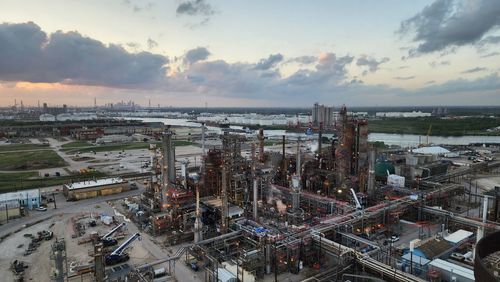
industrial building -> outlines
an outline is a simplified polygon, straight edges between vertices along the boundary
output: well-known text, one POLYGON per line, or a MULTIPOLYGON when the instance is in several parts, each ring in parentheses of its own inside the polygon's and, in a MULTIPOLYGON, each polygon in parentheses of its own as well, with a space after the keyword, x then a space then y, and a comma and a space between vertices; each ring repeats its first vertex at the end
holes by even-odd
POLYGON ((333 126, 334 118, 334 111, 333 107, 322 105, 315 103, 313 107, 312 114, 312 122, 314 126, 318 126, 322 124, 326 127, 328 127, 333 126))
POLYGON ((25 190, 7 193, 0 194, 0 206, 6 202, 17 201, 20 207, 26 208, 30 210, 39 207, 41 203, 41 197, 39 189, 32 189, 28 190, 25 190))
POLYGON ((110 178, 93 180, 66 184, 63 185, 63 192, 65 196, 68 201, 73 201, 107 195, 115 194, 130 190, 129 182, 119 177, 115 178, 110 178))

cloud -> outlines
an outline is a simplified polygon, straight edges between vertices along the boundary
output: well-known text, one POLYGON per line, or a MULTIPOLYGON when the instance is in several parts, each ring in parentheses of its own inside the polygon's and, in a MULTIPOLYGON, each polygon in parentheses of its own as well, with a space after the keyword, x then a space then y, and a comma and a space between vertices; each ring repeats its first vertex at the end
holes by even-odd
POLYGON ((99 41, 83 36, 77 32, 66 32, 58 31, 49 35, 42 31, 38 25, 30 22, 18 24, 0 23, 0 81, 18 81, 75 84, 130 88, 146 88, 153 87, 159 83, 165 83, 168 60, 166 56, 156 55, 148 52, 130 53, 119 45, 112 44, 106 45, 99 41))
POLYGON ((210 16, 214 14, 215 13, 211 5, 204 0, 189 0, 191 1, 186 1, 179 4, 176 10, 177 15, 184 15, 195 16, 199 15, 204 16, 210 16))
POLYGON ((451 64, 450 61, 433 61, 429 63, 430 66, 434 68, 437 67, 442 66, 446 66, 451 64))
POLYGON ((500 52, 498 52, 494 51, 496 52, 491 52, 480 56, 481 58, 485 58, 495 56, 500 55, 500 52))
POLYGON ((273 54, 268 57, 269 58, 262 59, 256 64, 255 68, 261 70, 267 70, 274 67, 283 60, 283 55, 279 54, 273 54))
POLYGON ((184 64, 193 64, 199 61, 206 60, 211 54, 206 47, 198 47, 197 48, 187 51, 183 58, 184 64))
POLYGON ((491 44, 494 45, 500 43, 500 36, 488 36, 478 42, 479 43, 477 44, 482 46, 491 44))
MULTIPOLYGON (((370 72, 374 72, 378 70, 380 65, 389 61, 389 58, 385 57, 379 60, 376 59, 365 55, 363 55, 357 59, 356 65, 359 66, 366 66, 370 72)), ((363 75, 367 74, 366 70, 364 73, 363 71, 363 75)))
POLYGON ((487 68, 483 67, 476 67, 474 68, 468 69, 461 72, 461 73, 466 74, 472 73, 485 71, 488 70, 487 68))
MULTIPOLYGON (((48 35, 33 23, 17 24, 0 24, 0 95, 30 91, 17 86, 7 89, 5 85, 20 82, 45 82, 64 87, 65 97, 75 96, 73 101, 81 99, 89 88, 99 92, 102 97, 137 97, 138 101, 147 95, 157 95, 172 103, 199 102, 201 96, 218 101, 244 101, 254 105, 266 105, 282 103, 286 100, 286 105, 300 106, 310 103, 312 94, 319 102, 355 105, 376 105, 382 101, 389 101, 390 105, 433 103, 498 104, 498 92, 500 88, 500 80, 497 73, 471 80, 462 78, 439 84, 430 84, 415 90, 408 90, 393 86, 368 84, 349 73, 350 66, 359 59, 352 56, 326 52, 315 58, 308 57, 306 62, 314 62, 283 75, 279 67, 288 59, 280 53, 273 54, 257 62, 240 62, 230 63, 223 60, 210 61, 210 52, 203 46, 188 51, 174 64, 180 67, 175 71, 169 71, 169 58, 148 52, 130 53, 119 45, 103 43, 75 32, 56 32, 48 35), (430 95, 433 99, 421 99, 430 95)), ((51 92, 53 90, 39 90, 38 94, 51 92)))
POLYGON ((500 1, 496 0, 477 0, 473 1, 457 0, 436 0, 414 16, 402 22, 398 31, 399 34, 412 36, 411 41, 418 44, 416 47, 412 47, 409 51, 409 55, 413 56, 440 51, 445 51, 452 48, 477 43, 489 32, 495 30, 500 24, 500 1))
POLYGON ((122 3, 124 5, 132 9, 133 12, 136 13, 147 10, 153 8, 154 4, 155 3, 149 2, 144 2, 146 3, 141 2, 140 4, 135 3, 135 4, 130 0, 123 0, 122 3))
POLYGON ((148 38, 147 43, 148 49, 150 50, 156 48, 158 45, 158 43, 154 40, 150 38, 148 38))
POLYGON ((399 80, 411 80, 415 78, 415 76, 408 76, 404 77, 398 76, 396 77, 394 77, 394 79, 399 80))
MULTIPOLYGON (((497 73, 478 78, 474 80, 469 80, 461 78, 455 80, 451 80, 441 84, 433 85, 419 89, 414 92, 415 94, 424 95, 449 94, 468 92, 473 93, 470 98, 475 99, 475 95, 479 95, 481 92, 494 91, 498 91, 500 88, 500 78, 497 73)), ((494 104, 498 105, 498 101, 494 104)))
POLYGON ((310 56, 304 55, 306 56, 301 56, 293 58, 288 59, 286 62, 287 63, 297 63, 301 65, 308 65, 317 62, 318 58, 314 56, 310 56))

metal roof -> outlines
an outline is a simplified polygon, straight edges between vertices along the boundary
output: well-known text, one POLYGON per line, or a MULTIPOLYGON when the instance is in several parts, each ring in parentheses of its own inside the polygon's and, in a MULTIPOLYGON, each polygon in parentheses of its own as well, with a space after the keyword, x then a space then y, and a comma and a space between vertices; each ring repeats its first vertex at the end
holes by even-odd
POLYGON ((446 271, 451 274, 452 273, 458 276, 460 276, 470 280, 471 281, 475 281, 474 272, 473 270, 469 269, 453 263, 440 259, 435 259, 429 264, 432 266, 441 270, 446 271))
POLYGON ((70 190, 82 189, 109 185, 123 183, 125 182, 122 178, 118 177, 114 178, 110 178, 93 180, 78 182, 73 183, 69 184, 65 184, 65 188, 66 187, 70 190))
POLYGON ((29 190, 25 190, 7 193, 0 194, 0 202, 15 200, 23 200, 35 198, 39 198, 40 194, 39 189, 31 189, 29 190))
POLYGON ((426 265, 431 261, 427 259, 422 257, 415 254, 408 253, 404 255, 403 254, 402 259, 409 261, 407 262, 412 262, 416 264, 418 264, 422 266, 426 265))
POLYGON ((470 237, 473 235, 473 232, 468 231, 460 229, 460 230, 457 231, 448 235, 449 236, 447 236, 443 238, 447 241, 455 244, 460 242, 461 241, 470 237))
POLYGON ((437 155, 441 154, 450 153, 450 151, 442 147, 438 146, 431 146, 429 147, 423 147, 415 149, 412 150, 413 153, 422 154, 430 154, 437 155))

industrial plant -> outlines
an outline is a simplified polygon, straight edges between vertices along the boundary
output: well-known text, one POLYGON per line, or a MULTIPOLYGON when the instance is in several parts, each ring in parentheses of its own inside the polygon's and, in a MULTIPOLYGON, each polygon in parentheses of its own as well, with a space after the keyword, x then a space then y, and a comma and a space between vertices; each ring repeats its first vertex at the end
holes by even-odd
MULTIPOLYGON (((52 193, 55 208, 50 216, 34 216, 35 221, 2 235, 1 248, 8 244, 19 247, 8 256, 12 278, 21 281, 31 276, 28 258, 44 250, 50 254, 49 281, 375 281, 493 281, 499 277, 498 235, 500 231, 498 187, 478 188, 477 179, 498 176, 500 161, 495 160, 499 147, 491 144, 460 146, 433 146, 423 143, 419 148, 381 147, 369 141, 368 118, 350 113, 344 105, 337 111, 332 107, 314 104, 312 121, 281 135, 261 129, 251 132, 222 125, 216 133, 203 122, 196 132, 176 126, 163 126, 162 130, 143 133, 156 141, 137 152, 131 150, 116 152, 115 161, 128 156, 127 162, 115 167, 125 169, 125 164, 141 163, 140 172, 116 175, 79 181, 71 180, 52 193), (174 143, 187 137, 198 145, 181 153, 174 143), (57 214, 54 192, 63 196, 57 204, 68 212, 57 214), (31 239, 27 248, 19 241, 31 239)), ((36 189, 29 193, 0 194, 0 204, 6 211, 0 218, 7 221, 21 220, 37 209, 43 213, 48 194, 36 189)), ((95 151, 77 152, 78 158, 98 157, 95 151)), ((106 152, 101 160, 110 159, 113 152, 106 152)))

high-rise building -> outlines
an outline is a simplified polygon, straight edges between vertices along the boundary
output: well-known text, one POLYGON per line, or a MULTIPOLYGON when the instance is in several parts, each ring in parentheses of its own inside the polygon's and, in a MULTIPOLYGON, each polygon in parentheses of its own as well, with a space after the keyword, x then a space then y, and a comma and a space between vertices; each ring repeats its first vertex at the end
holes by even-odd
POLYGON ((333 107, 322 105, 315 103, 313 107, 312 114, 312 121, 314 126, 319 126, 320 123, 323 123, 323 126, 328 127, 332 126, 333 124, 333 116, 334 114, 333 107))

